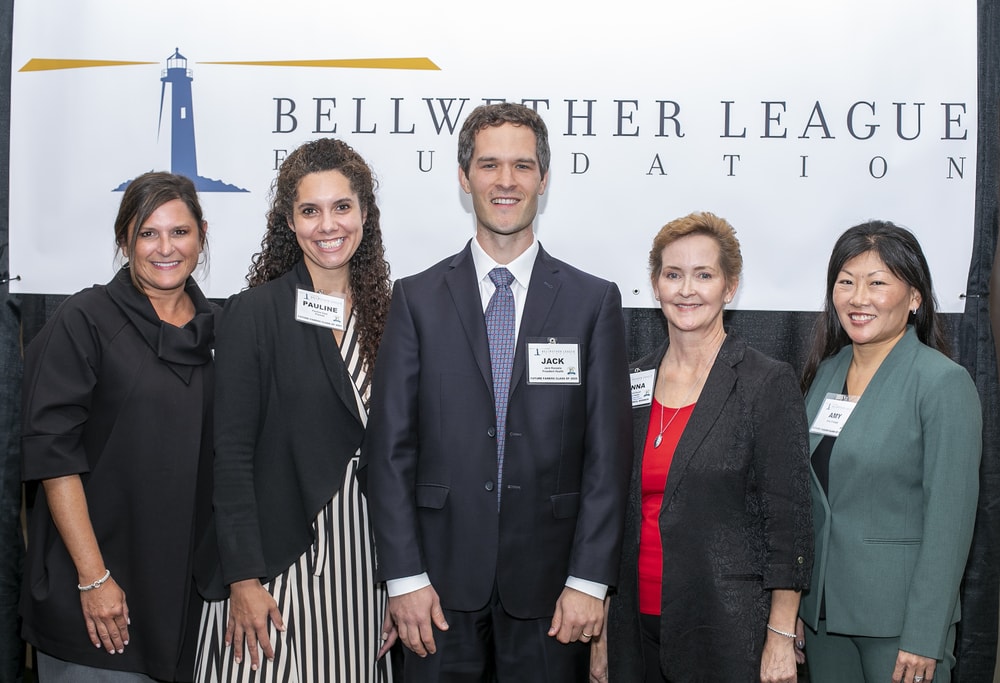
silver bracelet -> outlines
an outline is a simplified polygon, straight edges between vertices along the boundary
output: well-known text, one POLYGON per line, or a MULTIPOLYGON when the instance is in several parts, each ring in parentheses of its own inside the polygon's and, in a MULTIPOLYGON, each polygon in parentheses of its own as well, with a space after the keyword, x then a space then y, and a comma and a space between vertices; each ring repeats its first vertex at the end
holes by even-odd
POLYGON ((106 569, 104 575, 100 578, 89 584, 83 585, 78 584, 78 588, 80 592, 87 592, 98 588, 104 584, 111 576, 110 570, 106 569))
POLYGON ((796 634, 783 631, 777 629, 773 627, 769 624, 767 624, 767 629, 770 631, 782 636, 793 639, 797 638, 796 634))

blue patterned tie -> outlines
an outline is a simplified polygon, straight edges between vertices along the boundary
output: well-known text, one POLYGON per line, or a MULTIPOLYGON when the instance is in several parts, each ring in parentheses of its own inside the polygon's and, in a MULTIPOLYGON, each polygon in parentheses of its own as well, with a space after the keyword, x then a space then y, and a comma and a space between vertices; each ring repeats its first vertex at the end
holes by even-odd
POLYGON ((490 271, 489 276, 496 288, 485 310, 485 318, 489 343, 496 413, 497 460, 498 464, 497 487, 498 507, 499 509, 506 431, 506 422, 515 337, 515 308, 513 294, 510 286, 514 277, 505 267, 497 267, 490 271))

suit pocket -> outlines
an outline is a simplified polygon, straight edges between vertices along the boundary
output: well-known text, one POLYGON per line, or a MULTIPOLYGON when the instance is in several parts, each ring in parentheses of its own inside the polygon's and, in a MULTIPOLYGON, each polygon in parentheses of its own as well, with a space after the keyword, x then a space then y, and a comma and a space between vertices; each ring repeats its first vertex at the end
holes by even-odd
POLYGON ((421 507, 435 509, 439 509, 443 508, 449 493, 449 487, 435 484, 417 484, 415 488, 415 502, 417 507, 421 507))
POLYGON ((863 543, 870 544, 901 545, 916 545, 922 542, 921 538, 870 538, 863 538, 863 543))
POLYGON ((578 513, 580 493, 568 493, 554 495, 550 498, 552 505, 554 518, 559 519, 563 519, 575 517, 578 513))
POLYGON ((731 573, 727 574, 722 574, 721 579, 725 581, 761 582, 763 579, 762 575, 751 573, 731 573))

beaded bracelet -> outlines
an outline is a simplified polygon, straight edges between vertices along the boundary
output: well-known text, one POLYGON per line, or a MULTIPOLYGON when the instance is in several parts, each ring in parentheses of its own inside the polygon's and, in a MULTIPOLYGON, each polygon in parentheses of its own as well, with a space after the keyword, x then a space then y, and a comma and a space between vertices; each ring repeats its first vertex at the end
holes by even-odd
POLYGON ((767 629, 770 631, 782 636, 793 639, 797 638, 796 634, 783 631, 777 629, 773 627, 769 624, 767 624, 767 629))
POLYGON ((104 584, 111 576, 110 570, 106 569, 104 575, 100 578, 89 584, 83 585, 78 584, 78 588, 80 592, 87 592, 98 588, 104 584))

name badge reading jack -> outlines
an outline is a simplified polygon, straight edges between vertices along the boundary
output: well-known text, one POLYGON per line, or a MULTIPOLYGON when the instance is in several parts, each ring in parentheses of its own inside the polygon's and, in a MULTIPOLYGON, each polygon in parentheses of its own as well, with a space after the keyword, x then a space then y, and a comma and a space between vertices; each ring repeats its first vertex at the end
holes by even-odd
POLYGON ((560 343, 553 337, 543 343, 527 342, 527 356, 528 384, 543 385, 580 385, 579 343, 560 343))
POLYGON ((651 405, 655 383, 655 369, 643 371, 635 371, 630 374, 631 398, 633 408, 651 405))
POLYGON ((341 296, 328 295, 297 288, 296 300, 295 319, 300 322, 341 331, 345 329, 345 298, 341 296))
POLYGON ((810 433, 833 436, 838 436, 857 404, 856 399, 846 395, 828 393, 825 398, 817 415, 810 429, 810 433))

